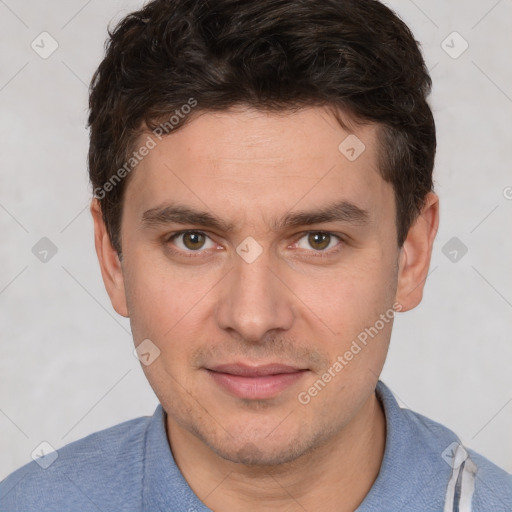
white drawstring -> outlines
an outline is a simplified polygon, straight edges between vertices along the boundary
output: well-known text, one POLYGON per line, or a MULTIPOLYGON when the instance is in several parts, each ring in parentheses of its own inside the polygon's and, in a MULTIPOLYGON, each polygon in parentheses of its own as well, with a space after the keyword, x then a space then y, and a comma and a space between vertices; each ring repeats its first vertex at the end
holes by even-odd
POLYGON ((452 458, 453 464, 453 468, 452 475, 449 481, 445 499, 444 512, 472 512, 472 500, 474 492, 477 468, 467 452, 461 444, 457 444, 452 458))

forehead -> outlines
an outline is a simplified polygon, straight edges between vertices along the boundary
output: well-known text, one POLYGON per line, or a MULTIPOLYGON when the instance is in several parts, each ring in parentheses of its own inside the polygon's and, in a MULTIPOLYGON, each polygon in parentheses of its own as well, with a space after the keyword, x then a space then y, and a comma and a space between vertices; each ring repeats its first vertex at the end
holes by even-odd
POLYGON ((138 212, 174 200, 219 212, 239 204, 238 213, 243 217, 253 208, 259 208, 261 217, 269 218, 281 209, 290 210, 296 204, 306 207, 347 199, 370 211, 376 212, 390 200, 390 185, 382 179, 378 170, 378 146, 376 125, 349 125, 349 129, 342 127, 330 111, 316 107, 290 112, 269 113, 247 108, 242 108, 219 112, 203 112, 177 131, 159 140, 153 136, 156 145, 138 165, 131 178, 126 194, 126 202, 138 212))

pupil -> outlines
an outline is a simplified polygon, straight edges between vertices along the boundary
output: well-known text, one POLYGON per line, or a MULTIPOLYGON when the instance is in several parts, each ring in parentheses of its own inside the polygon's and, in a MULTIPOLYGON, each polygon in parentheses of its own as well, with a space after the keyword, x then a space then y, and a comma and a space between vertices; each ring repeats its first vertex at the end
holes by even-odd
POLYGON ((329 245, 330 239, 330 235, 325 233, 313 233, 309 235, 309 242, 312 247, 316 249, 324 249, 329 245))

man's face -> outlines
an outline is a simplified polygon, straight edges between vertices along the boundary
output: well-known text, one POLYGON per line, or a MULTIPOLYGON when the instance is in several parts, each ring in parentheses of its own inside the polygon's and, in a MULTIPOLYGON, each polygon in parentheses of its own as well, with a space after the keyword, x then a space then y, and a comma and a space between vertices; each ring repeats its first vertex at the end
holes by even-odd
POLYGON ((161 354, 143 370, 168 415, 169 426, 192 434, 221 456, 231 461, 274 463, 290 461, 343 431, 365 408, 383 366, 391 331, 391 312, 396 295, 398 257, 393 188, 378 174, 376 128, 371 125, 356 128, 354 132, 367 148, 353 161, 337 148, 348 135, 325 109, 311 108, 295 113, 269 114, 247 109, 202 114, 178 131, 162 139, 136 169, 126 189, 121 233, 123 254, 122 272, 127 304, 115 307, 129 315, 136 345, 149 338, 161 354), (237 365, 253 367, 276 365, 290 365, 295 372, 283 376, 281 368, 267 370, 275 376, 233 375, 244 372, 237 365), (372 326, 371 334, 364 345, 357 336, 372 326))

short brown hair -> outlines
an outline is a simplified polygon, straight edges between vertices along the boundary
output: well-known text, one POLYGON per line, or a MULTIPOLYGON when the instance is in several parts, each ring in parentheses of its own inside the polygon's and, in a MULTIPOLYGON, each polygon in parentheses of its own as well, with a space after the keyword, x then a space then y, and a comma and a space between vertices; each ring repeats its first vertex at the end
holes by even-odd
MULTIPOLYGON (((105 56, 91 81, 89 125, 90 129, 89 168, 90 180, 101 205, 103 218, 113 246, 121 256, 120 226, 124 191, 128 178, 115 180, 126 175, 126 164, 144 127, 153 129, 193 100, 196 111, 222 111, 239 104, 269 111, 283 111, 310 106, 326 106, 350 113, 360 122, 374 122, 378 124, 380 148, 379 167, 383 179, 392 184, 395 194, 398 247, 402 246, 411 225, 421 210, 427 193, 433 188, 432 177, 436 147, 435 123, 426 99, 431 90, 431 80, 419 47, 408 27, 387 7, 375 0, 152 0, 139 11, 128 15, 109 34, 105 56)), ((180 116, 179 122, 170 126, 174 131, 191 120, 191 116, 180 116)))

